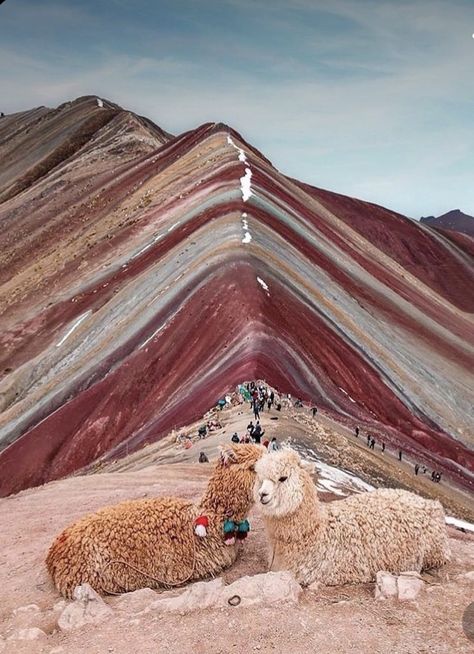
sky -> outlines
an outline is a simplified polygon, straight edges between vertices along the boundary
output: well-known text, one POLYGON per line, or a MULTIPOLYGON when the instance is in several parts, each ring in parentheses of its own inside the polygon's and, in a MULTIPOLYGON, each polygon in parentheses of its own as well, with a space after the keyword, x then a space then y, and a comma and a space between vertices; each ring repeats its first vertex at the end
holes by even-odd
POLYGON ((474 216, 474 0, 132 0, 5 0, 0 6, 0 110, 8 114, 41 105, 53 106, 82 95, 99 95, 146 116, 174 135, 209 121, 228 123, 268 157, 280 171, 310 184, 378 203, 409 216, 438 215, 456 207, 474 216))

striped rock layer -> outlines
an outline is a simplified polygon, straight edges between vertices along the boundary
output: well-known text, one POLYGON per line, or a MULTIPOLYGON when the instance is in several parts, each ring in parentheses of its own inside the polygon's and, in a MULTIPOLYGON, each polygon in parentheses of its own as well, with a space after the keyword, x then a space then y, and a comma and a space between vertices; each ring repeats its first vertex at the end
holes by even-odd
POLYGON ((474 242, 469 236, 441 233, 381 207, 302 184, 281 174, 234 130, 222 124, 207 124, 174 138, 151 123, 111 104, 88 96, 53 110, 40 109, 3 118, 0 122, 0 162, 5 151, 14 163, 0 166, 0 322, 0 493, 4 495, 75 472, 100 458, 119 457, 202 415, 225 391, 245 379, 262 378, 275 387, 317 404, 346 424, 360 426, 413 456, 420 456, 467 488, 474 484, 472 413, 473 379, 474 242))

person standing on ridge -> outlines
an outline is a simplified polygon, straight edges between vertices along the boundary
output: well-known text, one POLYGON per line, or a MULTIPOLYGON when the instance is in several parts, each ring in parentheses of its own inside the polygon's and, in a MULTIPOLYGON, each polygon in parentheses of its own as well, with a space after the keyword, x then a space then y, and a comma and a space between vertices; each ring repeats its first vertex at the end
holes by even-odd
POLYGON ((276 437, 273 437, 270 442, 268 446, 268 451, 276 451, 280 449, 279 445, 278 445, 276 437))
POLYGON ((253 431, 253 439, 255 443, 260 444, 261 443, 261 439, 263 436, 265 432, 261 427, 261 426, 258 420, 253 431))
POLYGON ((260 416, 258 400, 254 400, 253 411, 255 420, 259 420, 260 416))

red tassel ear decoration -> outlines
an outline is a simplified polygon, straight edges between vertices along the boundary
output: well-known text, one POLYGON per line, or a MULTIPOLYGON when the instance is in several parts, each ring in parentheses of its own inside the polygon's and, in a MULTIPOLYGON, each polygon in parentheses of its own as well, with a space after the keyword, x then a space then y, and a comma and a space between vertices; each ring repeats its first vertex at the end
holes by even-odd
POLYGON ((194 531, 196 535, 202 538, 207 535, 207 529, 209 525, 209 521, 207 516, 201 515, 196 518, 194 522, 194 531))

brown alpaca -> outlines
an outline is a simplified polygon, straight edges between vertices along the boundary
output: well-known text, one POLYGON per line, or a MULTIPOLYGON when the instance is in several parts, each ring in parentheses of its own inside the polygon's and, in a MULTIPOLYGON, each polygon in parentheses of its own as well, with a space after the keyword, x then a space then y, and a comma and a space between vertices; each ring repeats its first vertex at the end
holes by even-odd
POLYGON ((253 488, 255 480, 254 465, 264 452, 264 448, 256 445, 235 445, 224 450, 199 504, 173 497, 129 501, 107 507, 84 517, 64 530, 55 540, 49 550, 46 561, 47 568, 59 592, 66 597, 71 597, 75 586, 87 582, 99 593, 121 593, 147 587, 153 588, 172 586, 216 575, 235 561, 239 545, 224 543, 224 522, 229 518, 236 523, 244 521, 253 502, 253 488))

